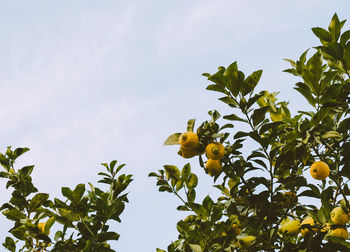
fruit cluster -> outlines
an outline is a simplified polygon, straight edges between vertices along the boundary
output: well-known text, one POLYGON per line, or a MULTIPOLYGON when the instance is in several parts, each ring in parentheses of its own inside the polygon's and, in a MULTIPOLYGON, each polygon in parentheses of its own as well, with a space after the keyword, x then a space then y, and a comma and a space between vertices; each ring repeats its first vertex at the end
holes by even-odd
POLYGON ((333 209, 330 215, 331 219, 331 223, 317 223, 311 216, 307 216, 301 223, 298 219, 292 220, 287 219, 281 222, 281 226, 278 230, 282 233, 285 233, 289 235, 296 235, 299 233, 304 237, 312 235, 318 231, 324 233, 328 232, 326 237, 337 237, 347 239, 349 235, 345 225, 350 221, 350 217, 348 213, 343 210, 342 207, 338 206, 333 209))
MULTIPOLYGON (((205 153, 208 159, 205 166, 206 170, 210 176, 215 176, 221 173, 222 169, 222 165, 221 160, 225 153, 225 148, 222 143, 218 142, 212 142, 207 145, 205 149, 205 153)), ((199 138, 197 134, 193 132, 189 131, 181 134, 179 138, 180 149, 179 154, 184 158, 191 158, 199 154, 199 138)))

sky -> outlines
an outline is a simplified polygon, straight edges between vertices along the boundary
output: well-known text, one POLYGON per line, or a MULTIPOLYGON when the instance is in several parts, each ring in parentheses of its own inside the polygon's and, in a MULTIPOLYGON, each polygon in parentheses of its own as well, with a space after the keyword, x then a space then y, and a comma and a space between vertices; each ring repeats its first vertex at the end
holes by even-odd
MULTIPOLYGON (((154 251, 157 247, 165 249, 168 244, 177 238, 176 223, 185 215, 175 210, 180 203, 174 195, 158 192, 153 178, 148 178, 147 173, 161 169, 166 163, 181 167, 190 161, 194 172, 199 175, 199 200, 207 195, 217 195, 212 187, 213 181, 199 167, 197 159, 185 160, 176 154, 177 147, 163 145, 165 139, 172 133, 185 131, 187 120, 196 118, 197 126, 203 121, 209 119, 207 112, 215 108, 222 114, 231 112, 217 100, 218 94, 204 90, 209 83, 201 74, 205 72, 215 73, 220 65, 227 66, 236 60, 240 69, 247 74, 262 68, 263 74, 257 90, 279 91, 279 100, 289 100, 292 112, 308 106, 293 88, 296 78, 282 71, 290 66, 283 59, 296 59, 307 49, 319 44, 310 29, 314 26, 327 27, 335 11, 341 20, 350 18, 350 2, 345 0, 245 1, 230 0, 124 1, 40 1, 33 1, 1 1, 0 6, 0 152, 5 152, 7 146, 18 147, 29 147, 30 151, 18 160, 15 167, 34 164, 33 181, 40 192, 49 192, 52 198, 61 197, 60 188, 64 186, 73 187, 79 183, 98 182, 97 173, 103 170, 100 163, 118 160, 118 164, 127 163, 122 172, 134 175, 134 180, 128 189, 130 201, 121 217, 122 222, 110 224, 113 230, 121 234, 119 241, 112 243, 113 250, 122 251, 154 251)), ((12 223, 0 216, 0 236, 3 241, 12 223)), ((11 196, 2 178, 1 183, 0 205, 11 196)), ((349 23, 345 23, 345 29, 349 29, 349 23)))

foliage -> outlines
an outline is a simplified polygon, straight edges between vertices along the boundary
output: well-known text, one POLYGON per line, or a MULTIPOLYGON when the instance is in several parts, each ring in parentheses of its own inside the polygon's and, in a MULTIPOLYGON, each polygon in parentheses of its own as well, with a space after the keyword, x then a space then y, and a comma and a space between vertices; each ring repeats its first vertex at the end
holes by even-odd
POLYGON ((0 208, 7 219, 13 221, 14 225, 9 231, 13 237, 7 236, 2 246, 11 251, 16 251, 17 247, 21 251, 48 251, 49 247, 53 247, 51 251, 114 251, 107 242, 119 239, 119 234, 109 230, 108 220, 120 221, 120 215, 124 210, 127 200, 127 193, 122 194, 132 180, 130 175, 121 174, 117 177, 118 172, 123 168, 124 164, 116 166, 117 161, 113 161, 109 164, 103 163, 107 171, 98 173, 102 178, 98 182, 106 184, 110 187, 105 191, 89 183, 90 190, 86 190, 85 184, 79 184, 73 189, 62 187, 63 200, 56 198, 52 201, 47 193, 40 193, 33 184, 31 176, 34 166, 26 166, 20 169, 16 170, 14 166, 16 159, 21 155, 29 150, 28 148, 18 148, 13 150, 9 146, 5 154, 0 153, 0 164, 5 170, 0 173, 0 177, 7 179, 6 188, 13 188, 11 199, 0 208), (50 235, 50 230, 53 225, 58 229, 53 238, 50 235), (39 223, 46 223, 41 230, 39 223))
MULTIPOLYGON (((215 200, 208 195, 202 200, 196 199, 196 187, 198 183, 198 177, 193 171, 189 163, 180 169, 173 165, 165 165, 163 169, 148 175, 157 179, 158 190, 174 194, 183 202, 177 209, 181 211, 188 211, 189 215, 177 223, 178 238, 167 247, 168 252, 183 251, 278 251, 342 251, 349 250, 350 244, 346 239, 332 236, 331 231, 341 227, 347 228, 348 224, 342 225, 332 222, 330 212, 339 205, 348 214, 350 210, 348 198, 350 194, 348 182, 350 178, 350 119, 349 115, 350 85, 350 30, 341 33, 345 21, 340 21, 335 13, 327 30, 319 27, 313 28, 313 33, 319 38, 321 45, 314 48, 315 52, 311 57, 307 57, 308 50, 302 54, 297 61, 286 59, 291 65, 290 69, 284 70, 302 79, 294 87, 307 101, 311 106, 311 111, 300 111, 295 115, 291 115, 286 101, 278 102, 275 93, 264 91, 258 93, 254 91, 262 74, 262 70, 258 70, 247 76, 239 70, 236 61, 226 68, 221 66, 215 74, 203 73, 211 83, 206 90, 216 91, 224 96, 218 99, 232 108, 232 113, 222 117, 229 122, 219 125, 220 114, 216 111, 210 111, 211 120, 203 122, 196 130, 200 141, 198 149, 200 166, 205 170, 205 156, 201 153, 210 142, 222 142, 225 146, 225 155, 221 160, 224 171, 214 177, 214 187, 220 191, 222 196, 215 200), (315 180, 307 180, 304 175, 315 161, 322 161, 329 165, 330 171, 329 177, 319 182, 315 180), (315 225, 303 224, 302 228, 310 230, 303 236, 299 234, 301 221, 309 215, 315 221, 315 225), (256 143, 256 148, 249 152, 242 147, 253 147, 249 138, 256 143), (233 130, 236 125, 243 125, 245 131, 233 130), (313 198, 312 202, 317 202, 316 206, 308 203, 307 198, 313 198)), ((177 144, 180 133, 175 133, 166 140, 165 145, 177 144)), ((189 120, 187 131, 194 130, 194 120, 189 120)))

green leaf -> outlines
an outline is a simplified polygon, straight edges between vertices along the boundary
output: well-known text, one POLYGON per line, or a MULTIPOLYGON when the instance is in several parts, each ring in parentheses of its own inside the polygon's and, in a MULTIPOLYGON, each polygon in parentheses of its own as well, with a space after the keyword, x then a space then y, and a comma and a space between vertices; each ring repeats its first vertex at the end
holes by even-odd
POLYGON ((30 205, 29 203, 28 209, 29 213, 33 212, 34 211, 39 207, 49 198, 49 194, 43 193, 37 193, 30 201, 30 205))
POLYGON ((122 164, 118 166, 115 172, 116 175, 126 164, 122 164))
POLYGON ((110 240, 118 240, 120 235, 118 233, 114 232, 104 232, 102 233, 97 235, 98 239, 97 237, 98 242, 102 242, 110 240))
POLYGON ((224 74, 224 75, 227 79, 227 83, 226 86, 230 91, 235 98, 239 93, 241 89, 244 84, 244 76, 243 72, 239 71, 238 70, 236 61, 227 68, 224 74))
POLYGON ((112 172, 114 168, 117 163, 117 160, 112 160, 114 161, 111 161, 109 166, 111 170, 112 172))
POLYGON ((0 172, 0 177, 3 178, 7 178, 11 175, 7 172, 2 172, 4 171, 0 172))
POLYGON ((154 172, 152 172, 148 174, 148 177, 158 177, 158 174, 154 172))
POLYGON ((193 189, 189 189, 189 190, 187 194, 187 198, 188 202, 194 202, 194 201, 196 197, 196 191, 193 189))
POLYGON ((249 136, 249 132, 245 132, 239 131, 234 135, 234 139, 238 139, 244 137, 249 136))
POLYGON ((176 166, 172 165, 165 165, 163 166, 166 172, 168 179, 171 178, 176 180, 180 179, 180 172, 178 168, 176 166))
POLYGON ((73 193, 71 189, 67 187, 62 187, 61 189, 63 196, 64 196, 69 199, 69 200, 73 202, 74 201, 73 197, 73 193))
POLYGON ((340 134, 336 131, 329 131, 325 132, 325 133, 321 135, 321 138, 340 138, 342 137, 341 134, 340 134))
POLYGON ((294 61, 290 59, 282 59, 290 63, 293 68, 297 67, 296 66, 296 65, 295 61, 294 61))
POLYGON ((189 178, 191 174, 191 167, 189 163, 187 163, 183 168, 181 172, 181 180, 185 182, 186 183, 187 183, 189 178))
POLYGON ((177 207, 177 210, 182 211, 189 211, 192 210, 187 207, 188 206, 183 205, 181 205, 177 207))
POLYGON ((322 51, 326 52, 327 54, 332 56, 334 59, 341 60, 343 57, 343 49, 340 44, 335 42, 331 42, 327 47, 322 48, 322 51))
POLYGON ((345 64, 346 69, 349 71, 350 69, 350 42, 348 42, 345 47, 344 49, 343 56, 343 60, 345 64))
POLYGON ((45 227, 45 234, 49 234, 50 229, 53 225, 54 224, 56 219, 55 217, 53 217, 49 218, 46 222, 45 227))
POLYGON ((187 131, 189 132, 193 132, 194 127, 195 123, 195 119, 190 119, 187 124, 187 131))
POLYGON ((198 183, 198 178, 196 174, 192 173, 191 173, 189 177, 189 179, 187 183, 187 187, 190 189, 192 189, 196 187, 198 183))
POLYGON ((63 235, 62 231, 58 231, 55 233, 54 240, 57 242, 63 235))
POLYGON ((73 193, 74 202, 77 203, 79 203, 81 199, 84 194, 85 190, 85 185, 83 184, 78 184, 74 190, 73 193))
POLYGON ((212 118, 212 122, 214 122, 219 119, 221 115, 220 114, 218 111, 214 110, 212 111, 208 111, 208 113, 211 117, 212 118))
POLYGON ((3 211, 2 213, 10 220, 18 221, 18 223, 21 219, 25 219, 26 217, 22 212, 14 208, 12 209, 8 209, 3 211))
POLYGON ((249 93, 252 92, 258 83, 261 77, 263 71, 261 70, 259 70, 254 72, 245 79, 244 84, 241 91, 242 95, 244 96, 249 93))
POLYGON ((346 31, 341 35, 340 41, 340 44, 344 47, 348 41, 349 39, 350 41, 350 30, 346 31))
POLYGON ((225 93, 225 89, 224 88, 217 85, 212 84, 212 85, 207 86, 207 87, 206 89, 211 91, 215 91, 225 93))
POLYGON ((230 114, 232 115, 227 115, 223 117, 224 119, 234 121, 238 121, 247 122, 247 120, 241 118, 234 114, 230 114))
POLYGON ((238 107, 239 104, 238 103, 235 99, 229 96, 224 96, 226 97, 219 98, 219 100, 227 104, 232 107, 238 107))
POLYGON ((12 252, 15 252, 16 250, 16 244, 14 240, 10 237, 6 237, 5 241, 2 245, 7 249, 12 252))
POLYGON ((326 30, 320 27, 314 27, 316 28, 312 28, 313 33, 322 41, 331 42, 332 39, 330 33, 326 30))
POLYGON ((336 13, 333 16, 328 28, 329 31, 332 39, 332 41, 337 41, 339 37, 341 28, 340 23, 340 22, 336 13))
POLYGON ((295 85, 298 86, 293 89, 295 89, 306 98, 310 105, 313 105, 311 106, 315 107, 315 99, 312 94, 311 90, 308 85, 304 84, 306 83, 299 82, 295 85))
POLYGON ((269 106, 265 106, 263 107, 262 107, 258 109, 254 110, 252 117, 254 127, 255 126, 256 126, 265 119, 265 115, 268 110, 269 110, 269 106))
POLYGON ((173 192, 169 186, 160 186, 159 189, 160 192, 162 192, 166 191, 171 193, 172 192, 173 192))
POLYGON ((190 248, 194 251, 192 252, 203 252, 203 251, 200 245, 196 244, 189 244, 190 248))
POLYGON ((191 203, 190 206, 191 208, 197 215, 199 217, 203 220, 207 220, 208 216, 208 211, 205 209, 203 205, 196 203, 191 203))
POLYGON ((300 63, 304 64, 306 61, 306 57, 309 50, 308 48, 300 57, 299 59, 299 63, 300 63))
POLYGON ((202 203, 203 206, 207 211, 209 214, 211 210, 214 203, 212 199, 211 199, 209 195, 205 197, 202 203))
POLYGON ((176 133, 171 135, 166 139, 166 142, 165 140, 164 145, 179 145, 179 138, 181 134, 182 133, 176 133))
POLYGON ((15 159, 26 152, 30 150, 29 148, 16 148, 14 152, 13 153, 13 159, 15 159))

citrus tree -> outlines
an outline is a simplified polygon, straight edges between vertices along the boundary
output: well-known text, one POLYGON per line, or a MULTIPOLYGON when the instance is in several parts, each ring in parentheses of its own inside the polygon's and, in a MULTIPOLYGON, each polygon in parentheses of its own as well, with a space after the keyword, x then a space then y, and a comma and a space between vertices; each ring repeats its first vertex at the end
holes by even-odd
POLYGON ((120 216, 125 207, 125 203, 128 202, 127 195, 124 191, 132 180, 132 175, 121 174, 117 177, 118 172, 123 168, 124 164, 116 166, 117 161, 113 161, 109 164, 101 163, 107 171, 97 173, 101 176, 100 183, 108 184, 105 190, 94 186, 89 182, 90 191, 86 189, 84 184, 79 184, 73 189, 62 187, 63 199, 50 200, 48 193, 40 193, 32 182, 31 174, 34 168, 33 164, 16 170, 14 164, 18 157, 29 150, 28 148, 18 148, 13 150, 9 146, 5 153, 0 153, 0 163, 4 170, 0 172, 0 178, 7 179, 6 188, 12 188, 12 196, 9 201, 1 206, 2 213, 9 220, 13 222, 13 226, 8 232, 12 235, 6 237, 3 246, 10 251, 33 251, 113 251, 108 242, 112 240, 118 240, 119 234, 109 229, 109 224, 111 220, 120 222, 120 216), (49 233, 53 225, 57 231, 53 234, 49 233))
POLYGON ((310 105, 310 110, 304 111, 302 107, 296 115, 291 115, 287 101, 278 101, 276 97, 277 93, 268 91, 254 92, 262 73, 260 69, 247 76, 239 70, 236 61, 227 68, 220 66, 215 74, 203 73, 211 83, 206 89, 221 93, 219 100, 228 105, 232 111, 219 120, 220 114, 216 111, 209 111, 210 120, 203 122, 196 129, 193 119, 189 120, 186 131, 173 134, 166 140, 165 145, 180 144, 179 154, 184 158, 197 157, 199 164, 203 169, 196 174, 189 163, 181 168, 171 165, 164 165, 164 168, 148 175, 156 178, 159 191, 174 194, 180 199, 181 205, 176 209, 188 212, 188 216, 177 223, 178 238, 168 246, 167 251, 304 251, 349 251, 348 230, 350 207, 348 198, 350 194, 349 186, 350 172, 350 119, 349 115, 350 85, 350 30, 341 33, 345 21, 340 21, 335 13, 327 29, 317 27, 311 29, 320 41, 320 45, 315 47, 312 55, 308 57, 306 50, 297 61, 287 59, 292 68, 284 70, 300 78, 294 89, 302 95, 310 105), (205 173, 213 177, 214 186, 222 195, 215 200, 208 195, 203 199, 196 198, 196 189, 199 179, 198 173, 205 173), (305 173, 310 173, 312 179, 306 179, 305 173))

